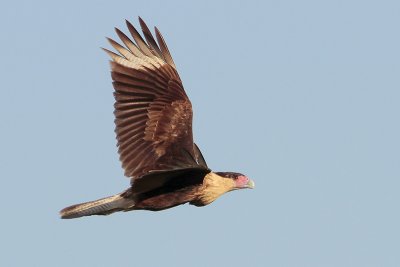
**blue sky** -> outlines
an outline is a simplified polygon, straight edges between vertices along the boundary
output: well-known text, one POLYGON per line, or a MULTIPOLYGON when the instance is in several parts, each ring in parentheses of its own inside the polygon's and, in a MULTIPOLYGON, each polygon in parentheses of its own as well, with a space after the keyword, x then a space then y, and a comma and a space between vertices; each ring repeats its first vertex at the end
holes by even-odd
POLYGON ((0 150, 1 200, 3 204, 0 243, 2 247, 1 266, 316 266, 400 266, 399 194, 400 182, 400 78, 399 1, 297 1, 282 1, 143 1, 17 1, 0 4, 1 59, 0 115, 1 127, 0 150), (118 158, 114 133, 112 88, 107 55, 99 47, 109 47, 104 37, 117 37, 112 28, 116 26, 126 31, 123 19, 129 19, 136 25, 139 14, 150 27, 157 25, 164 35, 194 107, 194 135, 210 167, 217 171, 238 171, 246 174, 256 181, 256 189, 238 191, 225 195, 210 206, 199 208, 187 205, 162 212, 139 212, 121 213, 106 217, 92 217, 75 220, 59 220, 58 211, 65 206, 114 194, 128 188, 129 180, 124 177, 118 158))

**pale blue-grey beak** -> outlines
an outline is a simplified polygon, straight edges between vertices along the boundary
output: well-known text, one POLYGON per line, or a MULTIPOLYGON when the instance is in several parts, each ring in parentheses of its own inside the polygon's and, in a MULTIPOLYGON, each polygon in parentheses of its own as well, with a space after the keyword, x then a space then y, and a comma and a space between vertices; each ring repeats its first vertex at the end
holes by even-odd
POLYGON ((255 184, 254 181, 249 179, 248 183, 247 184, 247 188, 254 189, 255 188, 255 184))

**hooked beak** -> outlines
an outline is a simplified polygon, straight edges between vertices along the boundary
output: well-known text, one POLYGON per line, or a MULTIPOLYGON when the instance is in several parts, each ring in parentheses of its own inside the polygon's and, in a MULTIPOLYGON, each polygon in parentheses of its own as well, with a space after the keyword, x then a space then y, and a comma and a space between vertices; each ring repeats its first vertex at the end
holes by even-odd
POLYGON ((254 181, 249 179, 248 183, 246 185, 247 188, 254 189, 255 188, 255 184, 254 181))

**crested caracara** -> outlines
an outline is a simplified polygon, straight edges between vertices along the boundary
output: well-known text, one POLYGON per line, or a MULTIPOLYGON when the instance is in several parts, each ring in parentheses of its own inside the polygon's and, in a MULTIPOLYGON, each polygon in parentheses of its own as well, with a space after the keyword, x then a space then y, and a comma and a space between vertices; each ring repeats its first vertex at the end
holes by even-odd
POLYGON ((208 167, 197 145, 193 142, 192 127, 192 107, 189 99, 185 92, 174 62, 160 31, 155 27, 156 41, 143 20, 139 18, 145 41, 132 24, 127 21, 127 26, 134 41, 117 28, 116 32, 124 46, 109 38, 110 43, 119 54, 103 49, 111 58, 111 74, 113 81, 115 104, 115 128, 118 150, 125 174, 131 181, 131 187, 119 194, 93 201, 74 205, 60 210, 61 218, 67 219, 93 215, 107 215, 117 211, 144 210, 159 211, 187 203, 197 206, 203 206, 209 204, 225 193, 236 189, 251 188, 255 187, 253 181, 243 174, 232 172, 212 172, 208 167))

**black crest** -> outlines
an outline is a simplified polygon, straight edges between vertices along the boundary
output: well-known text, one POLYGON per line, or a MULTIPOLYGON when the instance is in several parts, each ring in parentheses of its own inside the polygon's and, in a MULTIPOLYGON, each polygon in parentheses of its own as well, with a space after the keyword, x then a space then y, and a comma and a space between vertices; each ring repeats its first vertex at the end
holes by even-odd
POLYGON ((240 176, 244 176, 243 174, 234 172, 216 172, 217 175, 227 178, 236 179, 240 176))

